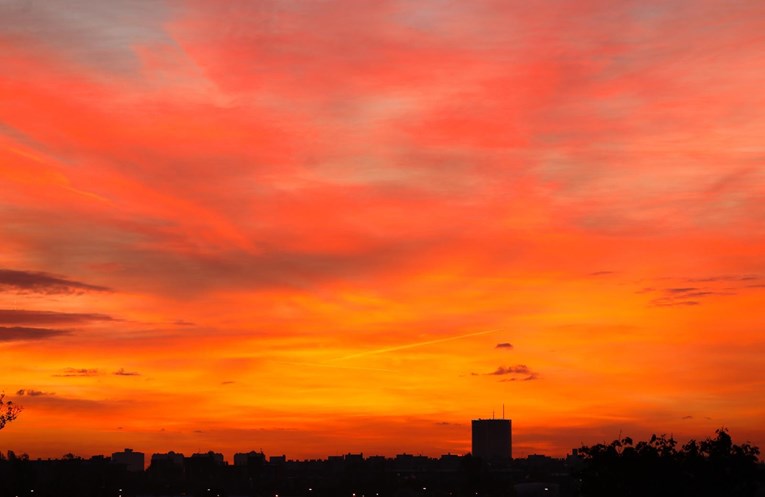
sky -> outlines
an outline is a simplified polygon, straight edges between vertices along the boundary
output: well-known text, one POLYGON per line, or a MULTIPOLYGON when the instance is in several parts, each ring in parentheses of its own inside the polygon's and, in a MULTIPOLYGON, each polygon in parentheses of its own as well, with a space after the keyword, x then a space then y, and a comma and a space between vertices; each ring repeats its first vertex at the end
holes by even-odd
POLYGON ((298 460, 352 452, 368 455, 468 453, 472 418, 512 417, 514 456, 536 453, 561 456, 578 446, 659 433, 700 440, 727 426, 735 442, 765 446, 765 333, 765 68, 765 2, 723 1, 330 0, 206 1, 0 0, 0 390, 25 410, 0 432, 0 448, 39 457, 106 454, 128 447, 145 452, 261 451, 298 460))

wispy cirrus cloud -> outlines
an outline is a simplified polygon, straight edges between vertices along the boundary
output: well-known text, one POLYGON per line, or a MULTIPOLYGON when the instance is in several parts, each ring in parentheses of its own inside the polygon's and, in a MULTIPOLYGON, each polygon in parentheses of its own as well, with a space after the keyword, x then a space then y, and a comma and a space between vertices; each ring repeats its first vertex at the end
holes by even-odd
POLYGON ((151 5, 131 2, 106 6, 100 2, 89 0, 64 0, 57 8, 51 5, 20 2, 8 2, 0 7, 0 34, 17 42, 15 48, 25 47, 29 50, 55 49, 65 60, 88 67, 90 71, 101 71, 113 74, 124 75, 132 74, 140 68, 140 61, 131 43, 142 42, 162 42, 168 38, 161 27, 161 21, 169 10, 167 2, 157 2, 151 5), (66 9, 78 15, 64 15, 59 8, 66 9))

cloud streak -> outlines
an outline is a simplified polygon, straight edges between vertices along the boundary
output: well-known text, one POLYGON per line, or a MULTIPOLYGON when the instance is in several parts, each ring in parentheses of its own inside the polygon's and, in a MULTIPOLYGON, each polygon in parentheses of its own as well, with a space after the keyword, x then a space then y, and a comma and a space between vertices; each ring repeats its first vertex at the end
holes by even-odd
POLYGON ((34 324, 57 325, 74 325, 87 324, 93 322, 115 321, 113 318, 107 315, 96 313, 69 313, 50 311, 16 310, 18 309, 0 309, 0 324, 34 324))
POLYGON ((497 375, 520 374, 526 374, 530 373, 530 369, 526 365, 520 364, 521 365, 503 367, 503 366, 498 367, 495 371, 487 374, 492 375, 497 375))
MULTIPOLYGON (((660 290, 661 296, 651 300, 651 305, 658 307, 685 306, 693 306, 700 305, 703 299, 714 296, 730 296, 735 295, 735 291, 728 289, 723 291, 697 287, 671 287, 660 290)), ((648 288, 641 291, 643 293, 649 293, 655 290, 648 288)), ((721 281, 719 280, 706 280, 709 281, 721 281)))
POLYGON ((25 341, 36 341, 50 339, 69 334, 69 331, 55 329, 17 326, 6 327, 4 326, 0 326, 0 342, 25 341))
POLYGON ((118 376, 141 376, 141 374, 137 372, 133 371, 127 371, 123 368, 121 368, 111 374, 118 376))
POLYGON ((539 373, 532 371, 526 364, 517 364, 519 365, 507 366, 499 366, 492 372, 480 374, 476 373, 472 373, 472 376, 498 376, 503 377, 500 381, 504 382, 521 381, 531 381, 539 379, 540 377, 539 373))
POLYGON ((501 330, 487 330, 485 331, 475 332, 448 337, 394 346, 365 351, 349 355, 332 360, 335 361, 340 361, 359 358, 367 356, 387 353, 433 345, 473 337, 499 332, 501 330))
POLYGON ((10 291, 47 294, 76 294, 88 292, 107 292, 111 290, 106 287, 88 284, 55 276, 44 272, 25 271, 6 269, 0 269, 0 291, 10 291))
POLYGON ((55 377, 88 377, 97 376, 99 373, 98 369, 78 368, 66 368, 60 373, 52 375, 55 377))
POLYGON ((56 394, 53 392, 45 392, 40 390, 30 389, 19 389, 16 393, 16 395, 21 396, 35 397, 46 396, 52 396, 56 394))

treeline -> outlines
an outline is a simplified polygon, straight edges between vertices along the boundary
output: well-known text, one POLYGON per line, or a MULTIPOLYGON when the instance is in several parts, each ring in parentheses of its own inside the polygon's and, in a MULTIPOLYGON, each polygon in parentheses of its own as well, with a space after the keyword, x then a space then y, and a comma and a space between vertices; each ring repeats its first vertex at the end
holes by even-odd
POLYGON ((763 465, 758 463, 759 449, 748 443, 736 445, 726 429, 718 429, 714 436, 701 441, 692 440, 681 446, 672 437, 652 435, 651 440, 634 443, 631 438, 627 437, 605 444, 582 447, 579 452, 583 459, 581 469, 578 473, 581 497, 662 497, 666 496, 721 497, 751 497, 757 495, 761 487, 765 493, 763 482, 763 465))

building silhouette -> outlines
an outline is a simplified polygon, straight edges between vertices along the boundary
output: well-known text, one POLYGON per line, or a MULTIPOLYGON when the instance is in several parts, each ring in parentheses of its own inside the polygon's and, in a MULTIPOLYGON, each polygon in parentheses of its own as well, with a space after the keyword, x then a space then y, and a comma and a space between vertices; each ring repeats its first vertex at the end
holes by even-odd
POLYGON ((127 471, 136 472, 140 472, 144 471, 144 465, 145 457, 143 452, 134 452, 131 448, 127 448, 122 452, 117 452, 113 453, 111 459, 112 463, 117 464, 124 465, 127 471))
POLYGON ((182 453, 178 453, 171 451, 167 453, 156 453, 152 454, 151 459, 151 466, 162 465, 172 465, 180 467, 183 467, 184 463, 184 456, 182 453))
POLYGON ((262 452, 251 451, 247 453, 234 453, 234 465, 237 466, 244 466, 242 467, 257 465, 264 465, 266 461, 266 457, 262 452))
POLYGON ((472 455, 480 458, 486 461, 499 460, 507 460, 512 459, 512 440, 511 419, 477 419, 472 421, 472 455))
POLYGON ((213 451, 209 451, 205 453, 193 453, 191 456, 192 461, 197 462, 207 462, 214 465, 219 466, 223 466, 227 464, 224 457, 222 453, 217 453, 213 451))

